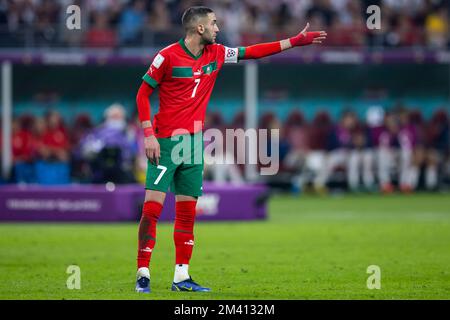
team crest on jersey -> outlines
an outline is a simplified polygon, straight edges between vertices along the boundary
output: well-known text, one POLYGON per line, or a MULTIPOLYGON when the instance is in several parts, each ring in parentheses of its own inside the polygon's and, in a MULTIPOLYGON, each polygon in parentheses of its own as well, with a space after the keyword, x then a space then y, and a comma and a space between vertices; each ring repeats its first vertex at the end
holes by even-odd
POLYGON ((156 68, 158 69, 161 65, 163 62, 165 58, 160 54, 158 54, 153 61, 152 65, 156 68))

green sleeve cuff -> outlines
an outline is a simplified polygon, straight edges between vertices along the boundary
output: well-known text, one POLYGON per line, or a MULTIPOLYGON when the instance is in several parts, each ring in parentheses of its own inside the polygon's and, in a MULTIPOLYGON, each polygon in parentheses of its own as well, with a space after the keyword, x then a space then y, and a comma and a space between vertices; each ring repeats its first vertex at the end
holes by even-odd
POLYGON ((156 88, 158 86, 158 82, 151 77, 146 73, 142 78, 144 82, 145 81, 148 84, 154 88, 156 88))
POLYGON ((238 60, 244 59, 245 53, 246 48, 244 47, 239 47, 238 50, 238 60))

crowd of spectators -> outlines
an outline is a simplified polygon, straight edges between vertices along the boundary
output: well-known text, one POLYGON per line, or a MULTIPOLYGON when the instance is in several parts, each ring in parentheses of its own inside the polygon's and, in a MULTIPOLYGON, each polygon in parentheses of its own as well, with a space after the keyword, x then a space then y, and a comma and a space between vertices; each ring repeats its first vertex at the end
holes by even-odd
MULTIPOLYGON (((410 109, 400 105, 388 111, 376 106, 368 108, 365 119, 359 119, 352 110, 345 110, 340 119, 335 122, 326 111, 319 111, 311 121, 307 121, 300 110, 294 110, 283 122, 273 113, 263 114, 260 118, 259 129, 278 129, 280 172, 274 176, 265 177, 268 184, 276 185, 277 181, 282 181, 295 190, 310 187, 321 194, 337 185, 352 191, 381 191, 389 194, 397 188, 403 192, 412 192, 419 189, 439 190, 449 177, 450 155, 450 122, 447 110, 438 110, 426 121, 420 111, 410 109)), ((12 129, 12 146, 14 165, 13 181, 31 183, 36 182, 36 176, 32 173, 35 162, 64 163, 70 168, 71 181, 82 183, 104 183, 110 181, 118 183, 144 182, 147 163, 143 142, 143 135, 137 116, 128 120, 124 108, 118 104, 114 104, 105 110, 103 123, 95 126, 87 114, 79 114, 70 125, 66 125, 57 111, 49 111, 44 118, 24 115, 14 119, 12 129)), ((233 165, 218 167, 207 165, 205 169, 205 178, 223 182, 241 183, 245 180, 243 166, 233 165)), ((204 128, 214 128, 219 130, 244 128, 244 114, 239 112, 231 123, 224 122, 221 113, 208 113, 204 128)), ((225 145, 223 150, 236 159, 236 150, 231 150, 225 145)))
POLYGON ((328 33, 327 46, 359 47, 363 46, 444 48, 449 46, 449 0, 274 0, 123 0, 0 0, 0 37, 2 46, 75 46, 100 47, 135 46, 161 46, 179 39, 183 34, 180 21, 183 11, 191 5, 208 5, 216 11, 220 29, 219 40, 227 45, 246 45, 261 41, 267 41, 296 34, 309 21, 312 29, 326 29, 328 33), (81 9, 81 30, 67 30, 66 25, 67 14, 65 9, 72 4, 79 5, 81 9), (381 8, 381 30, 368 30, 366 23, 369 16, 366 11, 373 3, 381 8))
MULTIPOLYGON (((57 111, 50 111, 43 117, 37 117, 27 114, 14 118, 12 125, 12 141, 13 169, 11 180, 17 183, 40 183, 37 170, 35 164, 50 163, 66 164, 71 181, 82 183, 100 183, 110 181, 118 183, 128 183, 135 182, 134 171, 134 166, 139 140, 133 134, 139 134, 138 128, 132 131, 132 127, 127 121, 125 111, 121 105, 114 104, 105 110, 104 121, 96 127, 88 114, 79 114, 70 126, 66 124, 57 111)), ((68 179, 59 180, 57 176, 54 183, 61 181, 68 181, 68 179)))
MULTIPOLYGON (((259 129, 279 129, 279 175, 265 177, 265 181, 271 185, 286 184, 294 190, 309 188, 319 193, 327 192, 331 188, 372 192, 378 190, 385 193, 390 193, 397 189, 406 193, 421 189, 436 191, 448 182, 450 171, 450 140, 449 119, 447 111, 443 109, 436 111, 427 121, 419 110, 411 110, 400 104, 389 111, 377 106, 368 109, 365 119, 359 119, 353 110, 344 111, 340 119, 336 123, 326 111, 318 112, 311 121, 307 121, 301 111, 293 111, 283 123, 273 112, 261 115, 259 129)), ((219 114, 209 116, 213 127, 222 128, 227 125, 222 122, 219 114)), ((235 128, 242 128, 244 124, 244 114, 238 114, 230 127, 235 128)), ((229 180, 241 181, 233 177, 233 173, 230 169, 229 180)), ((236 150, 226 150, 231 153, 236 150)))

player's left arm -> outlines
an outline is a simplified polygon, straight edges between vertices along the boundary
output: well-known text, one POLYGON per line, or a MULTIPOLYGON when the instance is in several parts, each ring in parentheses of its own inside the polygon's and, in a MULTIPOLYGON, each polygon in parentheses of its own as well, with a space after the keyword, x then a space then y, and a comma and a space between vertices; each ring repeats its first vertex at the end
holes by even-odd
POLYGON ((249 46, 245 47, 240 47, 238 57, 239 60, 248 59, 257 59, 276 54, 285 50, 296 47, 309 45, 314 44, 319 44, 326 39, 327 35, 326 31, 316 31, 308 32, 309 27, 309 23, 307 23, 306 27, 298 34, 296 36, 274 42, 264 43, 249 46))

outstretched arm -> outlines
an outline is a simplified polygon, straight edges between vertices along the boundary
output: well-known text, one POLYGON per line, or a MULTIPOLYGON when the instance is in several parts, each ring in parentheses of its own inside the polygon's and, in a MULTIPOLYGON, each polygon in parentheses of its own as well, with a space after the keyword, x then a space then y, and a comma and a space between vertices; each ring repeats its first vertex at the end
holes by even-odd
POLYGON ((326 39, 327 33, 323 31, 308 32, 309 23, 307 23, 306 27, 297 35, 293 37, 279 41, 267 43, 258 44, 250 46, 240 48, 239 53, 239 59, 257 59, 279 53, 280 52, 294 47, 310 45, 311 44, 319 44, 326 39))

